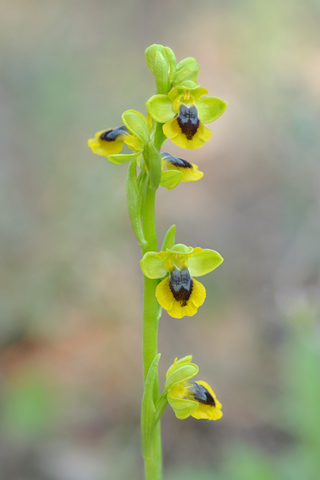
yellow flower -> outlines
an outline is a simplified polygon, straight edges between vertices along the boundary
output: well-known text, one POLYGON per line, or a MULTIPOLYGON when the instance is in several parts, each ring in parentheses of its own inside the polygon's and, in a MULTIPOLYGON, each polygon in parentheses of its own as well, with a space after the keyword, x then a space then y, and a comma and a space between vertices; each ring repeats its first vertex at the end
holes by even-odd
POLYGON ((100 131, 95 134, 95 138, 89 139, 88 145, 92 150, 95 153, 102 156, 107 156, 118 153, 122 150, 125 138, 128 134, 128 130, 124 125, 119 127, 106 130, 100 131))
POLYGON ((215 394, 209 385, 203 381, 188 381, 175 385, 168 391, 167 398, 169 403, 175 411, 177 418, 182 419, 186 418, 190 415, 197 419, 201 419, 216 420, 222 417, 223 414, 221 410, 222 406, 220 402, 216 398, 215 394), (192 413, 186 412, 185 411, 186 406, 193 408, 192 413))
POLYGON ((212 132, 203 124, 210 123, 218 118, 227 108, 227 104, 222 99, 215 97, 201 97, 209 92, 206 89, 199 86, 179 86, 172 89, 167 95, 161 94, 157 94, 150 98, 146 105, 151 116, 158 122, 163 124, 163 132, 165 136, 171 139, 173 143, 183 148, 197 149, 203 146, 205 142, 211 138, 212 132))
POLYGON ((197 248, 188 247, 182 244, 177 244, 170 249, 166 249, 166 251, 146 253, 140 262, 143 273, 149 278, 161 278, 168 274, 158 285, 156 289, 156 297, 160 305, 167 310, 168 314, 175 318, 181 318, 185 316, 193 316, 204 302, 206 295, 205 287, 199 282, 192 277, 195 276, 201 276, 212 271, 222 263, 223 259, 218 252, 208 249, 197 248))
POLYGON ((183 175, 180 181, 181 183, 189 181, 197 181, 203 177, 203 172, 198 170, 198 165, 192 164, 185 160, 179 157, 174 156, 166 152, 161 152, 162 164, 162 172, 166 171, 163 169, 167 168, 167 171, 177 171, 182 173, 183 175))
POLYGON ((190 355, 179 360, 175 359, 173 365, 168 369, 166 377, 165 390, 167 393, 167 399, 174 411, 177 418, 184 419, 190 416, 199 419, 217 420, 223 416, 221 403, 217 400, 216 396, 209 384, 204 381, 194 381, 190 380, 198 373, 198 366, 192 363, 191 364, 192 356, 190 355))
POLYGON ((147 119, 141 113, 134 110, 128 110, 123 113, 122 118, 124 125, 119 127, 97 132, 94 138, 88 140, 88 145, 95 154, 107 157, 110 162, 117 165, 128 162, 135 159, 139 162, 142 157, 143 150, 150 139, 149 125, 147 119), (125 144, 135 153, 120 153, 124 145, 125 144))

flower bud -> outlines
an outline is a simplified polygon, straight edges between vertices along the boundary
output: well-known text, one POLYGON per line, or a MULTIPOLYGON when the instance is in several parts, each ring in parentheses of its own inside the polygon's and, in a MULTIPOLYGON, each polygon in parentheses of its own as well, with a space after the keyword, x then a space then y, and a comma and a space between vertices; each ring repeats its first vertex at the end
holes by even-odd
POLYGON ((171 89, 171 85, 175 74, 176 65, 176 61, 175 56, 173 52, 169 47, 165 47, 161 45, 155 44, 147 48, 145 53, 145 57, 146 63, 151 73, 155 76, 155 80, 158 93, 165 94, 171 89))

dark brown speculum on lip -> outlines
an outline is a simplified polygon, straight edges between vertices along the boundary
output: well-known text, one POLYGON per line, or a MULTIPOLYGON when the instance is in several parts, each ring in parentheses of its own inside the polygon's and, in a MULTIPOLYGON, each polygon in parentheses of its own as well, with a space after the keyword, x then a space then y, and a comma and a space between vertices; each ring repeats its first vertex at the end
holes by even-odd
POLYGON ((191 295, 193 286, 193 282, 189 272, 187 268, 181 270, 175 269, 171 271, 169 280, 169 284, 170 288, 175 300, 179 301, 182 307, 187 305, 187 301, 188 301, 191 295))
POLYGON ((114 141, 122 134, 127 133, 127 129, 124 125, 122 126, 104 131, 100 136, 100 139, 104 141, 114 141))
POLYGON ((169 162, 176 167, 185 168, 192 168, 192 165, 187 161, 179 157, 174 156, 165 152, 163 152, 163 158, 169 162))
POLYGON ((177 119, 178 123, 182 132, 187 138, 188 140, 192 140, 198 129, 200 123, 197 109, 193 104, 189 107, 183 104, 182 103, 177 119))
POLYGON ((192 388, 194 399, 206 405, 215 406, 216 404, 214 399, 210 393, 204 386, 199 384, 195 382, 189 382, 192 383, 192 388))

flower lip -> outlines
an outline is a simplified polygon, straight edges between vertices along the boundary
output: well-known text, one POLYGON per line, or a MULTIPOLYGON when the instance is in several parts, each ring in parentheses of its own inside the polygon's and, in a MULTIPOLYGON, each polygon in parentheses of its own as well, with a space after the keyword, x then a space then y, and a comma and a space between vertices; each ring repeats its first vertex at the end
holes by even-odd
POLYGON ((176 167, 184 168, 188 168, 190 169, 192 168, 192 164, 185 160, 179 157, 174 156, 166 152, 163 152, 161 155, 163 159, 167 161, 171 164, 176 167))
POLYGON ((187 382, 190 386, 187 387, 190 392, 195 400, 205 405, 214 406, 215 408, 216 404, 215 400, 213 397, 206 387, 196 382, 192 381, 189 381, 187 382))
POLYGON ((105 141, 114 141, 121 135, 129 133, 127 127, 123 125, 119 127, 110 129, 102 132, 100 136, 100 140, 105 141))
POLYGON ((170 274, 169 282, 169 286, 173 296, 176 301, 180 302, 181 307, 185 307, 191 295, 193 288, 193 281, 187 268, 184 268, 181 270, 173 268, 170 274))
POLYGON ((200 122, 197 109, 195 105, 192 105, 189 107, 183 104, 180 107, 179 113, 177 117, 177 121, 182 133, 186 136, 187 140, 191 140, 197 132, 198 128, 199 128, 200 122))

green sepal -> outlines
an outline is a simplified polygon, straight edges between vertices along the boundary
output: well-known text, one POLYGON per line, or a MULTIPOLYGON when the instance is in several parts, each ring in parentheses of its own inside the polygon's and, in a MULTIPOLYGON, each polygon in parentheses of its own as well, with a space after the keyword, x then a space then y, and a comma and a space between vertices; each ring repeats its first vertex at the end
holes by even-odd
POLYGON ((127 154, 118 154, 110 155, 107 157, 110 162, 116 165, 119 165, 123 163, 126 163, 133 160, 137 160, 138 158, 141 154, 141 152, 135 152, 137 153, 127 154))
POLYGON ((123 122, 132 134, 141 139, 144 144, 148 143, 150 139, 150 135, 148 123, 146 117, 140 112, 133 110, 127 110, 122 114, 122 118, 123 122))
POLYGON ((161 250, 163 251, 167 251, 165 250, 168 249, 172 248, 175 243, 175 237, 176 225, 172 225, 168 230, 165 236, 162 246, 161 250))
POLYGON ((144 387, 144 391, 142 400, 141 413, 141 428, 142 450, 145 457, 148 453, 152 445, 152 437, 155 425, 156 411, 153 398, 154 386, 158 370, 158 365, 161 355, 159 352, 154 359, 149 369, 146 379, 144 387))
POLYGON ((139 191, 137 182, 136 167, 136 161, 135 159, 131 161, 128 170, 126 187, 128 210, 129 216, 132 228, 135 235, 141 248, 147 243, 144 236, 142 221, 141 202, 141 197, 139 191))
POLYGON ((150 114, 153 119, 160 123, 165 123, 173 118, 177 114, 173 109, 172 101, 167 95, 158 94, 153 96, 147 101, 146 106, 150 114))
POLYGON ((194 377, 199 371, 198 365, 191 363, 186 364, 188 365, 184 365, 174 370, 171 374, 167 379, 165 383, 165 390, 169 391, 175 384, 182 383, 194 377))
POLYGON ((176 71, 173 81, 173 86, 181 85, 188 81, 197 82, 199 71, 199 66, 194 58, 189 57, 182 60, 177 64, 176 71))
POLYGON ((161 186, 170 190, 176 187, 181 181, 183 177, 183 172, 176 170, 163 170, 161 176, 160 182, 160 186, 161 186))
POLYGON ((160 154, 152 142, 150 141, 145 149, 145 153, 144 157, 150 177, 150 187, 157 189, 160 183, 161 175, 162 171, 161 170, 161 159, 160 154))
POLYGON ((163 259, 159 258, 158 252, 147 252, 140 261, 141 269, 145 276, 151 279, 158 279, 164 277, 168 273, 164 266, 163 259))
POLYGON ((218 118, 223 114, 226 109, 228 105, 225 101, 217 97, 212 97, 208 96, 206 97, 202 97, 197 100, 197 108, 199 117, 203 123, 207 124, 212 122, 218 118))
POLYGON ((191 276, 195 277, 204 275, 212 271, 218 267, 223 261, 223 257, 217 252, 213 250, 209 249, 204 249, 200 252, 195 254, 188 259, 188 268, 191 276))
POLYGON ((199 405, 198 402, 192 400, 184 399, 180 399, 169 396, 168 394, 167 399, 170 405, 174 411, 177 418, 180 419, 184 419, 190 416, 197 409, 199 405))

